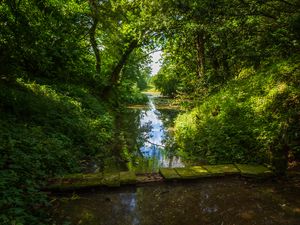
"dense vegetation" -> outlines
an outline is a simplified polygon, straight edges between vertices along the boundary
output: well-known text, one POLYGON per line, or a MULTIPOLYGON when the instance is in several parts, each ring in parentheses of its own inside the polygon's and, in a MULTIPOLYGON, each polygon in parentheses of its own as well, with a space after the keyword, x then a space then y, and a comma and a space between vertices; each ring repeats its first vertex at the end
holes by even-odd
POLYGON ((161 48, 164 55, 163 67, 153 81, 162 93, 185 101, 192 111, 180 116, 176 122, 176 136, 183 155, 192 155, 197 160, 201 159, 210 162, 269 162, 271 158, 284 168, 287 154, 299 157, 299 114, 300 110, 299 77, 299 59, 300 19, 299 2, 295 0, 204 0, 198 1, 178 0, 100 0, 5 0, 0 2, 0 173, 0 224, 51 224, 45 210, 49 203, 46 195, 38 190, 49 177, 81 170, 82 162, 90 158, 103 159, 112 155, 115 150, 113 139, 119 140, 117 112, 124 103, 146 102, 146 98, 140 92, 147 84, 150 72, 149 64, 149 52, 161 48))
POLYGON ((185 101, 190 112, 181 115, 176 121, 176 138, 182 155, 189 159, 211 163, 247 162, 272 164, 278 172, 282 172, 286 169, 288 157, 291 161, 300 157, 299 129, 300 125, 300 100, 299 41, 300 7, 299 2, 290 0, 258 1, 249 0, 245 1, 174 1, 168 13, 168 23, 173 29, 167 34, 173 38, 168 38, 164 46, 164 61, 161 71, 153 78, 155 86, 165 95, 176 97, 185 101))
POLYGON ((291 160, 300 158, 299 127, 300 94, 299 89, 300 72, 299 69, 300 64, 291 60, 276 64, 259 71, 252 69, 243 69, 239 74, 216 93, 212 94, 190 112, 182 115, 176 120, 176 129, 177 141, 181 148, 186 150, 181 152, 187 157, 191 155, 195 160, 195 156, 207 163, 228 163, 232 162, 247 163, 265 163, 272 164, 281 174, 286 168, 288 153, 291 160))
POLYGON ((45 210, 49 203, 46 195, 38 190, 49 177, 81 170, 82 165, 91 158, 102 161, 107 157, 111 157, 114 147, 113 140, 116 135, 116 113, 123 103, 145 102, 147 98, 139 91, 146 87, 146 81, 151 71, 148 65, 148 56, 141 47, 145 40, 140 37, 140 30, 135 31, 135 25, 140 12, 127 10, 131 7, 136 7, 133 3, 120 1, 103 1, 7 0, 0 2, 0 136, 0 224, 51 224, 45 210))
POLYGON ((36 224, 40 223, 34 218, 40 214, 39 209, 47 205, 46 195, 39 192, 38 188, 43 185, 46 179, 55 175, 78 171, 80 167, 80 161, 93 156, 103 157, 109 154, 110 149, 106 147, 111 141, 113 134, 112 126, 113 118, 109 113, 106 105, 89 93, 87 89, 81 87, 66 85, 43 85, 32 82, 26 82, 19 77, 13 85, 1 84, 1 118, 0 123, 1 133, 0 138, 1 160, 1 180, 0 184, 1 194, 1 224, 36 224))

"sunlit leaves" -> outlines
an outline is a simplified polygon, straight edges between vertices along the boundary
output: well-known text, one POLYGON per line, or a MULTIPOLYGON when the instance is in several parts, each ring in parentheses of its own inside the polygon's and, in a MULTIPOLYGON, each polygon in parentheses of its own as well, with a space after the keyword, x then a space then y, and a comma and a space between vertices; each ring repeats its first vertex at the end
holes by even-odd
POLYGON ((191 112, 179 116, 176 122, 176 136, 180 147, 189 154, 197 157, 201 160, 206 160, 211 163, 222 162, 270 162, 270 155, 280 155, 284 154, 284 150, 281 145, 288 145, 292 154, 299 155, 299 150, 297 146, 297 138, 294 134, 300 132, 296 124, 300 123, 298 113, 300 105, 299 90, 298 84, 292 79, 279 82, 282 78, 282 73, 289 73, 291 77, 295 77, 298 73, 294 70, 290 60, 284 61, 258 72, 250 68, 242 71, 238 78, 229 82, 220 91, 213 94, 191 112))

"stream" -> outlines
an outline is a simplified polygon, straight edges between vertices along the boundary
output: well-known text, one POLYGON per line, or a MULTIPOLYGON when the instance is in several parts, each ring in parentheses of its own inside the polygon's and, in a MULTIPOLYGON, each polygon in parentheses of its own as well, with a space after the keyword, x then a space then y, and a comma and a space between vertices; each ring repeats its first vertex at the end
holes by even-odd
POLYGON ((171 130, 173 126, 174 120, 180 111, 171 107, 165 103, 156 103, 154 102, 161 98, 152 95, 148 95, 149 101, 147 106, 131 107, 126 111, 124 116, 126 119, 123 130, 127 128, 127 139, 129 143, 134 143, 128 148, 134 151, 129 152, 130 157, 127 166, 128 170, 133 170, 138 173, 154 173, 158 172, 159 168, 166 167, 172 168, 175 167, 184 167, 184 164, 179 156, 176 155, 175 141, 171 130), (136 121, 136 125, 132 125, 132 121, 136 121))
POLYGON ((82 165, 84 173, 93 173, 101 171, 133 171, 138 174, 153 173, 158 173, 159 168, 163 168, 184 167, 185 165, 181 158, 178 155, 176 144, 173 135, 174 120, 180 112, 179 108, 171 104, 169 99, 163 98, 156 94, 148 94, 148 103, 144 105, 131 105, 118 114, 117 123, 117 133, 110 149, 111 155, 103 160, 103 157, 100 153, 100 160, 97 158, 87 160, 84 165, 82 165))
MULTIPOLYGON (((203 224, 222 225, 300 225, 300 176, 288 180, 275 180, 259 181, 235 177, 213 178, 208 178, 197 181, 173 182, 162 182, 109 189, 108 188, 94 189, 82 192, 56 194, 55 198, 54 216, 56 225, 72 224, 77 225, 199 225, 203 224)), ((133 106, 124 112, 122 123, 122 130, 120 134, 120 140, 126 140, 122 146, 123 155, 127 160, 120 168, 131 170, 137 173, 155 173, 162 167, 183 167, 185 164, 176 152, 176 144, 172 135, 172 129, 174 121, 180 110, 156 102, 159 98, 150 95, 148 106, 133 106)))

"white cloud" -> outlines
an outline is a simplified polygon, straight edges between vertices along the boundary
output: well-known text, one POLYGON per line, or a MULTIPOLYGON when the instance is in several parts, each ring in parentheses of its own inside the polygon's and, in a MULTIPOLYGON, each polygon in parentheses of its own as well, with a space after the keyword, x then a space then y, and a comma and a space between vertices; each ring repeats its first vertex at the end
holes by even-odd
POLYGON ((162 58, 162 51, 159 51, 155 52, 150 55, 152 60, 152 62, 150 64, 152 71, 151 75, 153 76, 156 75, 159 70, 161 66, 161 62, 160 61, 162 58))

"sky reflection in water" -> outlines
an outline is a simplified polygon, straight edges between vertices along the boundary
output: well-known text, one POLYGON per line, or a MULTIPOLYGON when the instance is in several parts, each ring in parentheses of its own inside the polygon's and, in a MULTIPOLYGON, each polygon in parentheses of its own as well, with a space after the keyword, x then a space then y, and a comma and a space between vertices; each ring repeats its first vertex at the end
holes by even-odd
MULTIPOLYGON (((162 167, 183 167, 184 165, 181 160, 178 156, 174 155, 164 147, 164 140, 171 137, 166 135, 167 131, 168 132, 161 118, 161 111, 157 110, 153 101, 153 97, 149 95, 149 109, 141 111, 140 127, 145 127, 150 129, 145 129, 143 136, 146 138, 143 144, 140 148, 140 150, 144 158, 155 161, 157 162, 152 165, 156 165, 158 168, 162 167)), ((155 171, 157 168, 153 168, 155 171)))

